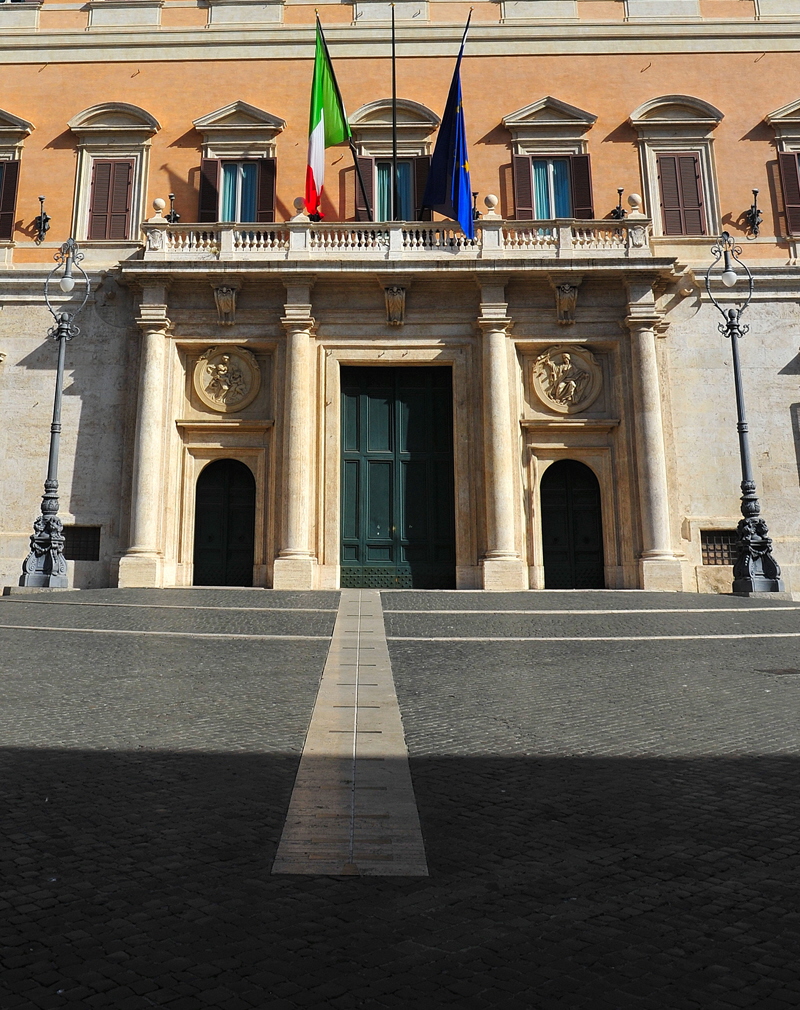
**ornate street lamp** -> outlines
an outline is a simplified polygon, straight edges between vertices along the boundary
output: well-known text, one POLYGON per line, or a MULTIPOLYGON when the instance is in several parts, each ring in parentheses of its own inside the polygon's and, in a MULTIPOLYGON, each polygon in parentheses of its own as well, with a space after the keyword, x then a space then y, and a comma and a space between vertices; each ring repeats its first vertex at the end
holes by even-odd
POLYGON ((752 274, 740 257, 742 251, 729 233, 724 231, 711 250, 714 260, 706 273, 705 282, 709 297, 725 321, 718 324, 718 329, 731 343, 736 400, 742 479, 741 511, 744 518, 738 522, 738 556, 733 569, 733 593, 783 592, 784 587, 780 577, 780 568, 772 555, 772 541, 768 536, 767 524, 760 514, 761 510, 752 471, 738 345, 740 338, 749 332, 749 325, 741 325, 741 317, 752 299, 754 283, 752 274), (723 270, 719 278, 725 287, 734 288, 739 278, 735 264, 742 267, 748 283, 747 296, 738 306, 724 309, 711 293, 712 272, 721 259, 723 270))
POLYGON ((55 255, 56 265, 47 277, 44 287, 45 302, 55 322, 46 335, 58 343, 56 384, 50 440, 48 468, 40 514, 33 523, 34 531, 30 539, 30 552, 24 562, 20 586, 31 587, 67 588, 68 584, 66 562, 63 554, 64 540, 62 523, 58 516, 59 506, 57 474, 61 425, 61 405, 66 342, 80 333, 74 321, 87 302, 90 290, 89 279, 80 264, 83 256, 73 238, 69 238, 55 255), (83 300, 75 311, 56 313, 50 301, 50 285, 58 271, 64 269, 58 283, 59 290, 69 296, 75 289, 74 268, 80 273, 85 290, 83 300))

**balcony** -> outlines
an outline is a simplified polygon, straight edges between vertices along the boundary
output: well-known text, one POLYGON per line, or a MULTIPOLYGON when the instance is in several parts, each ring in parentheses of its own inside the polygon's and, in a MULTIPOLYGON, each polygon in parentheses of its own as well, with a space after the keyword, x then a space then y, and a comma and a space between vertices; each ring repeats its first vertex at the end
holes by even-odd
POLYGON ((289 222, 272 225, 206 224, 171 225, 155 218, 142 225, 145 238, 143 258, 147 261, 286 261, 322 260, 355 262, 410 261, 419 262, 533 259, 556 260, 634 259, 652 257, 649 220, 642 217, 619 220, 505 221, 499 218, 478 221, 475 240, 466 238, 458 225, 447 222, 385 222, 372 224, 289 222))

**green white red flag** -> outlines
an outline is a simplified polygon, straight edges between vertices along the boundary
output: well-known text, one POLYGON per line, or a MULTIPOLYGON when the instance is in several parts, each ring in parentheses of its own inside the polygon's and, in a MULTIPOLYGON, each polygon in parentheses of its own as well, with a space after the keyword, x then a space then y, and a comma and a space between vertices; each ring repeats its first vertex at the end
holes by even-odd
POLYGON ((324 182, 325 150, 350 139, 351 132, 320 22, 317 18, 315 61, 311 95, 309 127, 308 163, 306 178, 305 205, 308 215, 321 215, 320 205, 324 182))

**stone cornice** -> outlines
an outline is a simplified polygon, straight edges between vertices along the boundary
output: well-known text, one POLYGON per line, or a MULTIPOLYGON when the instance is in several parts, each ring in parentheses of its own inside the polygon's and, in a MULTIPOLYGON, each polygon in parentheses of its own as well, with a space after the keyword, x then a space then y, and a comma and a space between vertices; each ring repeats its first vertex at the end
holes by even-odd
MULTIPOLYGON (((474 23, 470 36, 470 56, 619 54, 747 52, 800 52, 800 21, 782 19, 659 23, 581 22, 569 24, 516 24, 474 23)), ((313 26, 273 25, 255 26, 219 28, 93 31, 17 31, 0 38, 0 61, 6 64, 41 63, 271 59, 313 59, 315 34, 313 26)), ((397 33, 398 56, 452 56, 453 45, 460 41, 464 26, 460 22, 398 26, 397 33)), ((376 42, 374 28, 358 25, 329 25, 325 35, 333 56, 340 59, 385 55, 385 41, 376 42)))

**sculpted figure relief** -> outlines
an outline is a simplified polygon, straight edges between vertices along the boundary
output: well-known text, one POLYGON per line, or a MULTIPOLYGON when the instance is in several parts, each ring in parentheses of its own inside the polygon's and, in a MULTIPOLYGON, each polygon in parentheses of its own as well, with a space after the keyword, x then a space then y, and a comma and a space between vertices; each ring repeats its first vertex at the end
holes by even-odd
POLYGON ((222 412, 231 412, 243 409, 255 399, 260 387, 260 369, 253 354, 242 347, 214 347, 206 351, 196 363, 194 371, 194 387, 199 398, 207 407, 222 412))
POLYGON ((544 404, 560 413, 574 413, 587 408, 595 401, 600 392, 602 384, 602 372, 593 354, 586 348, 571 346, 555 346, 538 356, 533 366, 533 387, 544 404))

